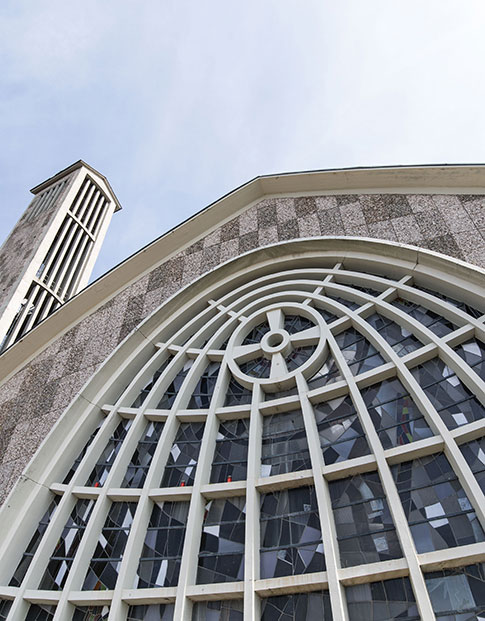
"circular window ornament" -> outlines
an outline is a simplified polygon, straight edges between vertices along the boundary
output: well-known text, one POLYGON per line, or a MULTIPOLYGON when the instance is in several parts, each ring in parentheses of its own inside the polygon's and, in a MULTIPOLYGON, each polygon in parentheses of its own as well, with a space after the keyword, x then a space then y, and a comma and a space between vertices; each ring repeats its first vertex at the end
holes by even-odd
POLYGON ((229 341, 227 351, 230 370, 240 383, 250 389, 259 384, 266 392, 274 392, 287 389, 296 385, 296 375, 301 372, 306 379, 319 370, 326 360, 328 352, 326 323, 316 310, 304 304, 292 303, 277 303, 259 309, 248 317, 243 319, 229 341))

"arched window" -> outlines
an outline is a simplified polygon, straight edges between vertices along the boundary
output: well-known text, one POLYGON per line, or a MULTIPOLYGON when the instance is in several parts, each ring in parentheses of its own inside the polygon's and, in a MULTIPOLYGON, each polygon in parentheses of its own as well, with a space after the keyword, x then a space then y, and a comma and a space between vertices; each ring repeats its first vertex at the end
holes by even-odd
POLYGON ((319 252, 313 242, 275 246, 270 257, 225 265, 160 308, 110 358, 68 410, 34 461, 41 485, 11 495, 20 524, 2 550, 0 618, 17 619, 194 619, 333 620, 433 619, 447 619, 453 614, 485 615, 485 500, 485 337, 481 274, 463 266, 461 275, 447 272, 451 262, 432 256, 433 270, 389 254, 399 254, 396 247, 368 242, 367 254, 345 246, 327 253, 324 239, 319 252))

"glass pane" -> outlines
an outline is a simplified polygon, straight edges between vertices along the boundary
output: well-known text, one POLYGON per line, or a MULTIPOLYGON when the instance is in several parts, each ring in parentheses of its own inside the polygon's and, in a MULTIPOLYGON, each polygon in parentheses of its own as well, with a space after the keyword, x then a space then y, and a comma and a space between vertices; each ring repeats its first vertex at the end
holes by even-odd
POLYGON ((484 534, 473 509, 462 487, 443 452, 393 466, 392 471, 407 519, 408 519, 418 553, 469 544, 485 540, 484 534))
POLYGON ((361 424, 351 398, 347 396, 314 405, 314 412, 325 464, 330 464, 369 454, 370 450, 361 424))
POLYGON ((374 313, 365 319, 390 345, 399 356, 403 356, 423 346, 417 337, 412 334, 409 330, 378 313, 374 313))
POLYGON ((7 618, 7 616, 12 605, 12 601, 8 600, 0 600, 0 621, 5 621, 7 618))
POLYGON ((473 339, 456 347, 455 350, 479 376, 481 379, 485 380, 485 345, 476 339, 473 339))
POLYGON ((311 463, 301 410, 297 410, 263 417, 262 455, 261 476, 269 476, 311 468, 311 463))
POLYGON ((433 607, 439 621, 445 621, 454 620, 458 621, 467 620, 481 620, 485 615, 485 564, 481 563, 460 568, 440 571, 425 574, 425 579, 433 607))
POLYGON ((102 487, 107 478, 124 440, 132 424, 132 420, 123 419, 116 428, 106 447, 102 453, 88 479, 85 486, 102 487))
POLYGON ((104 421, 102 419, 98 424, 93 432, 82 450, 77 457, 70 470, 63 481, 63 484, 68 484, 71 480, 79 465, 86 453, 88 449, 95 437, 101 426, 104 421))
POLYGON ((192 621, 243 621, 243 613, 244 605, 242 600, 223 600, 219 601, 194 602, 192 617, 192 621))
POLYGON ((68 576, 72 563, 82 539, 91 514, 95 504, 95 500, 79 499, 76 504, 63 530, 54 550, 39 586, 40 589, 47 589, 58 590, 62 589, 68 576))
POLYGON ((146 605, 130 606, 128 614, 127 621, 173 621, 174 609, 174 604, 154 604, 150 605, 146 605))
POLYGON ((385 363, 385 361, 372 344, 363 336, 353 328, 341 332, 335 338, 337 343, 340 348, 352 374, 357 375, 377 367, 385 363))
POLYGON ((415 368, 411 372, 434 406, 449 429, 453 429, 476 420, 482 419, 485 415, 485 409, 481 404, 448 366, 437 357, 415 368))
POLYGON ((173 586, 177 585, 180 568, 180 563, 185 536, 186 525, 189 502, 156 502, 153 507, 137 572, 138 576, 138 588, 173 586))
POLYGON ((217 582, 239 581, 244 579, 244 553, 245 531, 245 497, 238 497, 225 500, 212 500, 206 506, 198 563, 197 584, 209 584, 217 582))
POLYGON ((20 586, 21 583, 26 574, 35 553, 45 532, 57 506, 61 497, 55 496, 48 508, 46 512, 42 517, 35 532, 32 537, 16 569, 12 578, 9 583, 9 586, 20 586))
POLYGON ((158 379, 166 368, 171 360, 174 359, 169 356, 161 365, 153 375, 147 384, 144 386, 135 400, 130 407, 139 408, 144 402, 146 398, 158 379))
POLYGON ((467 462, 471 468, 483 492, 485 493, 485 438, 481 438, 460 446, 460 448, 467 462))
POLYGON ((226 397, 224 404, 225 406, 229 406, 247 404, 251 403, 252 396, 252 392, 238 383, 235 378, 231 376, 227 390, 226 397))
POLYGON ((408 314, 428 328, 439 337, 445 336, 455 330, 457 326, 450 322, 450 321, 428 309, 418 304, 402 298, 397 298, 390 303, 400 310, 408 314))
POLYGON ((345 567, 388 560, 402 557, 402 552, 389 508, 378 473, 372 472, 330 482, 329 487, 339 545, 341 565, 345 567))
POLYGON ((260 517, 261 537, 261 550, 260 554, 261 570, 261 578, 268 578, 316 572, 325 570, 325 562, 320 523, 314 487, 302 487, 297 489, 283 490, 261 495, 261 513, 260 517))
POLYGON ((194 362, 194 359, 188 359, 182 368, 178 373, 167 389, 157 405, 157 409, 169 409, 171 408, 180 389, 188 373, 194 362))
POLYGON ((263 599, 261 607, 262 611, 261 621, 332 621, 332 616, 329 593, 326 591, 318 591, 309 593, 299 593, 274 597, 263 599))
POLYGON ((174 604, 149 604, 145 606, 129 606, 127 621, 173 621, 173 614, 175 606, 174 604))
POLYGON ((421 619, 417 607, 409 578, 398 578, 388 580, 346 587, 345 591, 349 615, 349 621, 389 621, 398 619, 418 621, 421 619))
POLYGON ((212 463, 211 479, 210 483, 227 482, 246 479, 249 430, 250 419, 240 419, 221 422, 218 431, 214 456, 212 463))
POLYGON ((27 616, 26 615, 25 621, 50 621, 54 616, 56 610, 56 606, 52 605, 42 604, 32 604, 29 609, 27 616))
POLYGON ((365 403, 384 448, 387 449, 403 445, 432 436, 432 432, 418 408, 399 380, 394 378, 379 383, 365 389, 361 393, 365 403))
POLYGON ((136 509, 138 503, 132 502, 116 502, 112 504, 100 536, 83 585, 83 590, 102 590, 115 588, 119 570, 136 509))
POLYGON ((220 362, 211 362, 207 367, 198 382, 194 390, 188 405, 188 409, 203 409, 209 407, 214 390, 220 368, 220 362))
POLYGON ((192 485, 194 481, 202 438, 204 430, 204 423, 181 423, 172 446, 161 484, 161 487, 179 486, 192 485))
POLYGON ((108 619, 109 613, 109 606, 76 606, 72 621, 102 621, 108 619))
POLYGON ((160 422, 147 422, 143 436, 134 452, 121 485, 124 488, 139 488, 143 487, 154 454, 163 430, 164 423, 160 422))

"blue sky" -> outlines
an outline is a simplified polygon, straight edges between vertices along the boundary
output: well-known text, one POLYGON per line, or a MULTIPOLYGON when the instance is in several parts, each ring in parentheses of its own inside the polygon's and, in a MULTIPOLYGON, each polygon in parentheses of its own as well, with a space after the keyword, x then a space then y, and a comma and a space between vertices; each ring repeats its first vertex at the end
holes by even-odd
POLYGON ((485 162, 485 82, 483 78, 485 5, 482 0, 401 0, 246 0, 242 3, 229 0, 83 0, 82 4, 60 0, 1 0, 0 17, 0 242, 5 238, 30 201, 30 188, 81 157, 108 177, 124 208, 114 217, 93 276, 99 276, 127 256, 227 192, 256 175, 286 171, 355 166, 425 163, 485 162))

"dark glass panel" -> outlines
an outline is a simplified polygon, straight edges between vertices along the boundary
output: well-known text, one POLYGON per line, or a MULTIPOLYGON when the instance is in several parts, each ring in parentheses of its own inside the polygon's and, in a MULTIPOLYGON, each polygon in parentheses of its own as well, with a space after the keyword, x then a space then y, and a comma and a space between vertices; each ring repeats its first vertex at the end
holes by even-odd
POLYGON ((404 327, 378 313, 375 313, 366 318, 366 321, 390 344, 392 348, 399 356, 403 356, 416 350, 423 346, 417 337, 404 327))
POLYGON ((298 395, 298 388, 295 386, 287 390, 284 390, 273 393, 263 393, 263 397, 264 401, 270 401, 289 396, 298 395))
POLYGON ((239 581, 244 579, 244 553, 245 531, 245 497, 237 497, 228 499, 212 500, 206 505, 198 563, 197 584, 210 584, 218 582, 239 581))
POLYGON ((338 368, 335 360, 331 354, 329 354, 322 368, 313 376, 308 381, 308 386, 310 390, 314 389, 342 380, 343 378, 338 368))
POLYGON ((419 289, 419 290, 430 294, 448 303, 453 306, 462 310, 470 315, 475 318, 481 317, 484 313, 481 311, 466 304, 466 303, 458 301, 450 297, 443 294, 421 286, 414 284, 414 288, 419 289))
POLYGON ((167 487, 185 485, 192 485, 195 477, 199 453, 204 430, 204 423, 200 422, 194 423, 180 423, 163 476, 161 487, 167 487))
POLYGON ((428 328, 439 337, 445 336, 455 330, 457 326, 434 312, 418 304, 402 298, 397 298, 391 302, 393 306, 406 313, 421 323, 428 328))
POLYGON ((242 600, 222 600, 219 601, 195 602, 193 607, 192 616, 192 621, 243 621, 243 616, 244 604, 242 600))
POLYGON ((189 507, 189 502, 156 502, 151 514, 137 572, 138 580, 137 588, 163 587, 176 586, 178 581, 182 553, 185 536, 187 516, 189 507))
POLYGON ((46 512, 42 517, 35 532, 32 537, 16 569, 12 578, 9 583, 9 586, 19 587, 26 574, 34 555, 47 528, 61 497, 56 496, 50 504, 46 512))
POLYGON ((95 504, 95 500, 81 499, 77 502, 66 524, 51 556, 45 572, 39 586, 40 589, 44 589, 61 590, 65 584, 75 556, 95 504))
POLYGON ((351 310, 355 310, 359 308, 360 307, 360 303, 346 299, 340 296, 335 295, 331 295, 328 293, 326 293, 326 297, 327 297, 345 306, 351 310))
POLYGON ((252 392, 248 389, 242 386, 231 376, 228 387, 225 401, 224 405, 227 406, 250 404, 252 397, 252 392))
POLYGON ((485 617, 485 563, 480 563, 459 568, 439 571, 425 574, 425 579, 437 621, 479 621, 485 617))
POLYGON ((325 321, 325 322, 329 324, 338 319, 336 315, 329 311, 322 308, 315 307, 315 310, 322 316, 325 321))
POLYGON ((476 339, 473 339, 456 347, 456 352, 466 361, 469 366, 473 368, 474 372, 478 374, 481 379, 485 380, 485 345, 476 339))
POLYGON ((108 442, 107 446, 103 451, 97 462, 86 483, 86 486, 102 487, 107 478, 123 442, 132 424, 132 420, 122 419, 108 442))
POLYGON ((88 440, 84 447, 81 451, 77 457, 70 470, 63 481, 63 484, 68 484, 71 480, 78 467, 85 455, 88 449, 95 437, 101 426, 104 421, 100 421, 88 440))
POLYGON ((250 344, 255 344, 260 342, 262 338, 270 329, 269 325, 266 321, 254 327, 251 331, 245 338, 242 343, 243 345, 250 344))
POLYGON ((109 615, 109 606, 76 606, 72 621, 100 621, 107 620, 109 615))
POLYGON ((207 367, 197 383, 188 405, 188 409, 204 409, 209 407, 212 397, 217 379, 220 368, 220 362, 211 362, 207 367))
POLYGON ((194 362, 194 359, 188 359, 182 368, 177 374, 167 389, 157 405, 157 409, 169 409, 171 408, 180 389, 188 373, 194 362))
POLYGON ((294 370, 304 364, 313 354, 316 348, 316 345, 309 345, 295 348, 287 355, 285 359, 288 371, 290 372, 294 370))
POLYGON ((409 578, 404 577, 394 579, 351 586, 345 588, 349 617, 349 621, 389 621, 394 620, 421 621, 409 578))
POLYGON ((154 454, 163 430, 164 423, 160 422, 148 422, 145 428, 144 434, 133 454, 120 487, 127 488, 139 488, 143 487, 154 454))
POLYGON ((9 611, 12 605, 12 601, 8 600, 0 600, 0 621, 6 621, 9 611))
POLYGON ((473 509, 463 489, 444 454, 440 453, 411 461, 398 464, 392 467, 392 472, 415 543, 417 552, 421 553, 479 542, 485 539, 484 534, 473 509))
POLYGON ((314 327, 314 323, 305 317, 298 315, 286 315, 284 322, 284 329, 290 334, 295 334, 310 328, 314 327))
POLYGON ((389 560, 402 557, 402 552, 389 508, 378 473, 374 472, 354 476, 339 480, 330 482, 329 486, 340 552, 341 566, 346 567, 389 560))
POLYGON ((370 342, 363 336, 353 328, 351 328, 342 332, 335 337, 337 343, 340 348, 347 363, 353 375, 357 375, 378 367, 386 362, 370 342))
POLYGON ((362 390, 361 393, 374 425, 384 448, 387 449, 403 445, 432 436, 432 432, 419 409, 398 379, 394 378, 379 383, 362 390))
POLYGON ((137 506, 136 502, 116 502, 112 504, 100 536, 83 585, 83 590, 97 590, 114 589, 115 587, 124 551, 137 506))
POLYGON ((159 378, 170 362, 173 358, 169 356, 161 365, 153 375, 147 384, 144 386, 135 400, 130 407, 139 408, 144 402, 149 393, 159 378))
POLYGON ((271 476, 311 468, 311 463, 301 409, 289 412, 263 417, 262 454, 261 476, 271 476))
POLYGON ((480 439, 472 441, 461 446, 459 446, 466 460, 473 472, 483 492, 485 493, 485 438, 480 438, 480 439))
POLYGON ((210 483, 215 483, 224 482, 229 480, 246 480, 249 430, 250 423, 249 419, 242 419, 225 421, 220 423, 216 440, 216 444, 212 467, 210 483))
POLYGON ((130 606, 128 613, 127 621, 173 621, 174 609, 174 604, 154 604, 150 605, 144 605, 130 606))
POLYGON ((261 533, 261 578, 269 578, 325 571, 325 562, 320 523, 314 487, 302 487, 296 489, 284 490, 261 495, 261 513, 260 517, 261 533))
POLYGON ((453 429, 471 422, 482 419, 485 415, 485 409, 481 404, 450 368, 439 358, 435 358, 413 369, 412 373, 449 429, 453 429))
POLYGON ((38 604, 32 604, 29 609, 25 621, 49 621, 53 618, 56 611, 56 605, 38 604))
POLYGON ((243 373, 252 377, 261 378, 267 378, 270 376, 271 360, 261 356, 240 364, 239 363, 239 368, 243 373))
POLYGON ((266 598, 262 602, 262 612, 261 621, 332 621, 332 616, 329 593, 326 591, 319 591, 307 593, 299 593, 266 598))
POLYGON ((370 450, 365 435, 351 398, 347 396, 314 405, 314 412, 324 459, 326 465, 369 454, 370 450))

